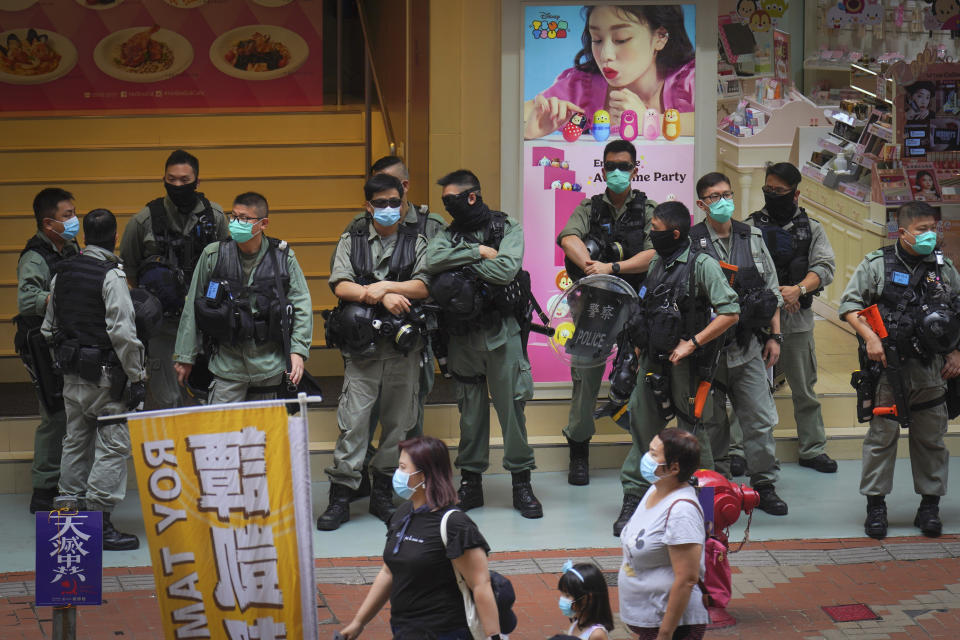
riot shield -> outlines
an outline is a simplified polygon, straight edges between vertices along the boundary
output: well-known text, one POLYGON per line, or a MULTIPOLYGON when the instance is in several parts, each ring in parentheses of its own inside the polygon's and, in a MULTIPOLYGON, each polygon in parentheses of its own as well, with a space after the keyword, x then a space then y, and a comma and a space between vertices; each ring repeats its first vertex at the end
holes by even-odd
POLYGON ((623 279, 610 275, 592 275, 583 278, 564 291, 562 295, 554 299, 550 309, 550 316, 556 328, 555 334, 550 340, 551 346, 560 357, 574 367, 590 368, 604 365, 616 355, 617 338, 628 318, 632 305, 638 298, 633 288, 623 279))

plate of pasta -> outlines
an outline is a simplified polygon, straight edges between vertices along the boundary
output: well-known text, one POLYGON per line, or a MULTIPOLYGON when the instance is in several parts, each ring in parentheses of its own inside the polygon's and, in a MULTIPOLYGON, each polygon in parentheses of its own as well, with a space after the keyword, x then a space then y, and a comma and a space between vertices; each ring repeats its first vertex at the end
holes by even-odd
POLYGON ((272 25, 252 25, 233 29, 221 35, 215 40, 210 49, 210 58, 215 67, 226 75, 243 80, 269 80, 289 75, 298 69, 306 60, 309 55, 309 48, 305 40, 298 34, 286 28, 272 25))
POLYGON ((25 28, 11 30, 0 33, 0 82, 23 85, 42 84, 55 80, 67 74, 76 64, 78 60, 77 49, 70 40, 60 34, 42 29, 25 28))
POLYGON ((169 79, 185 71, 190 65, 193 59, 193 49, 188 40, 176 32, 153 25, 148 27, 132 27, 115 32, 102 39, 97 45, 94 51, 94 60, 100 70, 116 79, 130 82, 143 83, 157 82, 169 79))

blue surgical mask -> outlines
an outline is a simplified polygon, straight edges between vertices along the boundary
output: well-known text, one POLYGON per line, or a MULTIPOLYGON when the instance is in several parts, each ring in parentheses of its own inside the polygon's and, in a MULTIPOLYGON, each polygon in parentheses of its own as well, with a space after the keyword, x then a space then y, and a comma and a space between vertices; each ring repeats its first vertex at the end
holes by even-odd
POLYGON ((242 222, 236 219, 232 219, 229 224, 229 231, 231 236, 236 242, 241 243, 251 240, 254 236, 253 231, 253 227, 254 223, 248 222, 242 222))
POLYGON ((709 205, 710 217, 718 223, 723 224, 730 220, 735 208, 733 201, 723 198, 709 205))
POLYGON ((614 169, 614 170, 606 172, 606 183, 608 188, 615 193, 622 193, 630 186, 631 172, 624 171, 620 169, 614 169))
POLYGON ((927 231, 914 236, 914 240, 913 249, 920 255, 928 255, 935 249, 937 242, 937 233, 934 231, 927 231))
POLYGON ((649 451, 643 455, 640 464, 640 471, 643 478, 652 484, 656 483, 660 478, 655 473, 656 469, 662 464, 657 462, 653 458, 649 451))
POLYGON ((387 207, 385 208, 374 208, 373 217, 376 222, 382 226, 387 227, 393 226, 395 224, 400 220, 400 207, 387 207))
POLYGON ((79 220, 77 216, 74 216, 63 222, 64 227, 64 231, 57 233, 65 240, 71 240, 77 236, 80 226, 79 220))
POLYGON ((561 612, 565 617, 570 618, 574 617, 576 615, 573 609, 573 599, 565 596, 561 596, 558 600, 558 606, 561 612))
POLYGON ((394 472, 392 480, 393 489, 401 499, 407 500, 415 493, 416 489, 423 485, 423 482, 411 488, 408 485, 410 477, 420 471, 409 473, 397 468, 394 472))

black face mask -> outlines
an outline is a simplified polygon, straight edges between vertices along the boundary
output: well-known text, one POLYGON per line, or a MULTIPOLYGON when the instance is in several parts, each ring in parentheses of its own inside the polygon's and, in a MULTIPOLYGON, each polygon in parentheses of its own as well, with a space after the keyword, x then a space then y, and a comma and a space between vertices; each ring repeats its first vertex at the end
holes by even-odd
POLYGON ((446 210, 453 218, 452 226, 462 230, 473 230, 478 229, 485 225, 488 219, 488 208, 483 204, 481 196, 477 193, 475 203, 471 205, 469 199, 470 190, 459 194, 442 196, 442 200, 446 210))
POLYGON ((660 257, 665 259, 670 257, 685 245, 687 238, 687 234, 681 234, 679 238, 674 238, 672 229, 660 231, 651 230, 649 235, 654 248, 660 257))
POLYGON ((180 212, 184 213, 188 213, 192 212, 197 202, 197 196, 196 192, 197 186, 196 180, 191 183, 183 185, 174 185, 164 181, 164 185, 168 196, 180 212))
POLYGON ((765 207, 767 212, 776 223, 782 226, 789 222, 792 218, 796 210, 796 204, 794 201, 795 190, 782 195, 764 193, 765 207))

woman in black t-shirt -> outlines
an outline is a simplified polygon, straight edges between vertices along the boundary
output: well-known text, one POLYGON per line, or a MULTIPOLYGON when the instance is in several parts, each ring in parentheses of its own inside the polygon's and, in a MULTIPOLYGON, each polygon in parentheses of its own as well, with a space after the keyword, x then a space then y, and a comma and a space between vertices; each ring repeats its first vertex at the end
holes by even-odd
POLYGON ((455 510, 447 520, 447 545, 443 545, 440 527, 444 514, 455 507, 457 496, 453 483, 448 449, 441 440, 426 435, 400 443, 399 465, 393 477, 393 486, 399 496, 409 500, 398 508, 388 524, 387 540, 383 555, 384 563, 370 590, 353 619, 340 633, 348 640, 359 637, 365 625, 374 618, 389 598, 391 609, 390 625, 395 639, 472 640, 454 570, 458 571, 471 589, 484 632, 492 638, 500 638, 498 610, 491 585, 487 559, 489 547, 473 521, 464 513, 455 510))

